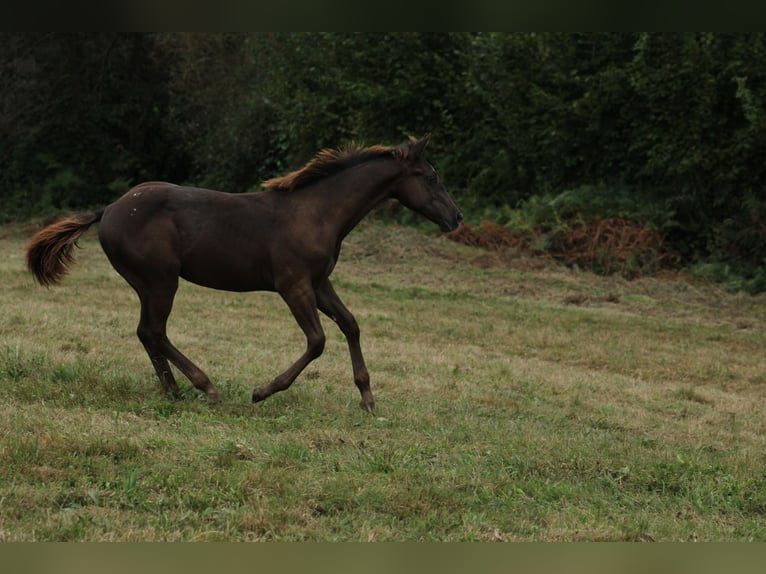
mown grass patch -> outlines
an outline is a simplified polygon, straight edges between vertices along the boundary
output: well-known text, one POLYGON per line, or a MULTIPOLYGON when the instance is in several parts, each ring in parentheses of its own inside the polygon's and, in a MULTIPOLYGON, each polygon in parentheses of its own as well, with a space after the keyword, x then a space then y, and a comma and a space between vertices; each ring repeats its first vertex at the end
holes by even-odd
POLYGON ((7 540, 732 540, 763 540, 766 504, 763 382, 764 298, 729 294, 704 285, 603 277, 477 250, 400 228, 366 225, 349 237, 336 273, 336 289, 358 319, 378 407, 375 417, 360 411, 345 340, 329 320, 323 321, 329 337, 325 352, 289 390, 255 406, 249 403, 250 392, 290 364, 304 348, 303 336, 279 298, 272 294, 230 294, 182 284, 170 323, 170 339, 211 375, 224 396, 221 404, 209 406, 179 374, 184 399, 171 402, 163 396, 135 332, 139 304, 129 287, 112 271, 91 235, 83 241, 76 267, 60 288, 41 290, 23 272, 24 233, 3 233, 0 278, 10 288, 0 293, 0 538, 7 540))

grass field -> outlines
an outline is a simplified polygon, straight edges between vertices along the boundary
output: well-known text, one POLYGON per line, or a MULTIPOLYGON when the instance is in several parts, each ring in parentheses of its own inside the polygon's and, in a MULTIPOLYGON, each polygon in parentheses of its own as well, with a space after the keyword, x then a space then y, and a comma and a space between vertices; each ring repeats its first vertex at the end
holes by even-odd
POLYGON ((303 336, 278 296, 268 293, 234 294, 182 284, 170 323, 170 340, 208 372, 223 394, 223 403, 210 407, 179 374, 185 398, 177 403, 164 398, 135 332, 138 304, 134 293, 110 267, 91 231, 76 254, 78 263, 59 288, 38 288, 24 268, 23 251, 30 234, 20 226, 0 230, 0 541, 294 540, 669 541, 766 540, 766 349, 766 300, 680 280, 648 278, 631 282, 565 269, 543 260, 476 250, 405 228, 366 224, 348 238, 334 276, 337 291, 358 318, 378 409, 374 417, 360 410, 345 341, 331 321, 324 320, 328 340, 325 352, 288 390, 257 405, 250 404, 250 393, 290 364, 305 349, 303 336))

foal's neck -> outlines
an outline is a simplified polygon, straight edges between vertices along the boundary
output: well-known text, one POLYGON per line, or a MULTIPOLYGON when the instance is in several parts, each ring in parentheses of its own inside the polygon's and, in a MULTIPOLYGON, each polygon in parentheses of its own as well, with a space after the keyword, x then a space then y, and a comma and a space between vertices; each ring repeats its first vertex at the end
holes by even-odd
POLYGON ((315 186, 315 193, 311 194, 321 214, 323 225, 334 225, 341 241, 376 205, 392 196, 397 181, 403 173, 403 165, 393 158, 374 160, 355 166, 328 178, 315 186))

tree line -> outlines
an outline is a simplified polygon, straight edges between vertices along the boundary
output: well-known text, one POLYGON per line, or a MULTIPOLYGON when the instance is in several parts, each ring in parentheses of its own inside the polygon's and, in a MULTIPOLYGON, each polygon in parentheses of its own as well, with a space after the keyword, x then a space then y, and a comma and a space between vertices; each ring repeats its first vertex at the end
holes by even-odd
POLYGON ((659 231, 684 265, 714 264, 766 283, 766 200, 763 159, 766 148, 766 42, 762 33, 262 33, 238 34, 126 33, 3 33, 0 37, 0 206, 3 221, 59 210, 106 204, 139 181, 160 179, 238 192, 257 189, 261 181, 303 164, 319 150, 348 142, 397 144, 409 134, 433 133, 430 155, 448 186, 470 214, 512 227, 520 222, 513 213, 525 213, 531 223, 550 229, 570 221, 620 216, 659 231))

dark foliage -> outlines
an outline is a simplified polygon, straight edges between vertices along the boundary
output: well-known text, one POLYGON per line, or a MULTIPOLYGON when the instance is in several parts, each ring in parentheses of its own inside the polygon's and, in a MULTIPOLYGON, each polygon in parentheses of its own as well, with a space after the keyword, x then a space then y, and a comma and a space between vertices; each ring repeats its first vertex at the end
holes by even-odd
POLYGON ((314 33, 299 34, 4 33, 0 43, 0 220, 104 204, 140 181, 162 179, 235 191, 255 190, 263 180, 302 165, 319 150, 356 140, 364 144, 398 144, 409 134, 433 132, 432 157, 451 190, 477 217, 511 225, 506 210, 559 202, 576 190, 583 201, 567 212, 549 212, 548 227, 595 233, 600 225, 656 236, 681 264, 721 263, 745 276, 759 273, 766 259, 766 184, 765 35, 758 33, 314 33), (620 202, 603 201, 604 191, 613 192, 620 202), (589 200, 585 190, 601 190, 589 200))

